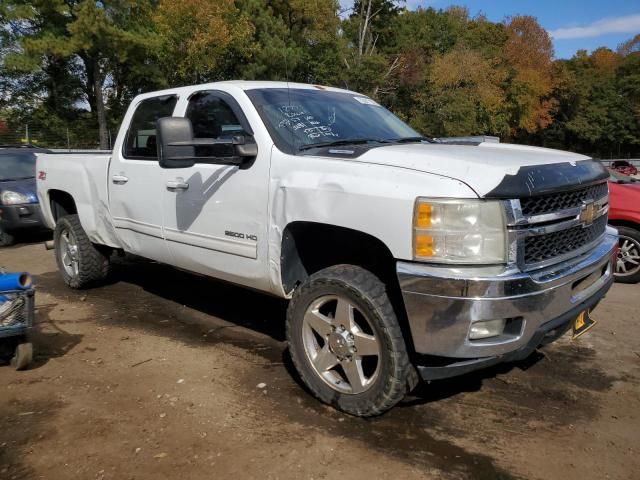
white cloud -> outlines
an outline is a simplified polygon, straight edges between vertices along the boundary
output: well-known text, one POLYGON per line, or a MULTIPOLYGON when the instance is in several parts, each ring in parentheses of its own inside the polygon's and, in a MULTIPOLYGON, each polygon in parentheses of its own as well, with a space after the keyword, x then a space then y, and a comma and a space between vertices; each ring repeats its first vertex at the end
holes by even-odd
POLYGON ((588 25, 577 27, 560 28, 549 32, 550 36, 556 40, 567 39, 571 39, 597 37, 607 34, 616 33, 640 33, 640 14, 621 17, 611 17, 596 21, 588 25))

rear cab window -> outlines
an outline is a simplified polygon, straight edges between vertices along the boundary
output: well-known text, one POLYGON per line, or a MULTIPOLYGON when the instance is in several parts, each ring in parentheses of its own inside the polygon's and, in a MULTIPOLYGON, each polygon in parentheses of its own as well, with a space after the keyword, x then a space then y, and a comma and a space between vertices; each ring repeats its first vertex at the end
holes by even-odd
POLYGON ((138 105, 132 117, 127 133, 123 150, 123 156, 128 159, 157 160, 157 150, 156 121, 160 118, 172 116, 176 104, 178 99, 177 95, 164 95, 143 100, 138 105))

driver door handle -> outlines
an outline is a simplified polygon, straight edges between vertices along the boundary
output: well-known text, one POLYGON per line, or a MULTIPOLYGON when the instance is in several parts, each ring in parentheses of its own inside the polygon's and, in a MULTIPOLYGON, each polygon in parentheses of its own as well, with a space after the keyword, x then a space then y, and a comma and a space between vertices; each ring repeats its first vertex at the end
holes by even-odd
POLYGON ((112 178, 112 182, 117 185, 122 185, 128 182, 128 177, 127 177, 123 175, 113 175, 112 178))
POLYGON ((176 181, 167 181, 166 185, 167 189, 172 190, 186 190, 189 188, 189 184, 183 181, 179 180, 174 180, 176 181))

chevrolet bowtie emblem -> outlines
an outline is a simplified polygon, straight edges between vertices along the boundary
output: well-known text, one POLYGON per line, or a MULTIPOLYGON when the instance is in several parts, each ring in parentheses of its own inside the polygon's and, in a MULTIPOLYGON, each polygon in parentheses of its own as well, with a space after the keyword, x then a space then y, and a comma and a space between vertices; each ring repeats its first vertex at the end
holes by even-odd
POLYGON ((588 226, 592 224, 596 216, 597 212, 597 208, 593 201, 589 201, 584 203, 581 208, 579 216, 579 219, 584 227, 588 226))

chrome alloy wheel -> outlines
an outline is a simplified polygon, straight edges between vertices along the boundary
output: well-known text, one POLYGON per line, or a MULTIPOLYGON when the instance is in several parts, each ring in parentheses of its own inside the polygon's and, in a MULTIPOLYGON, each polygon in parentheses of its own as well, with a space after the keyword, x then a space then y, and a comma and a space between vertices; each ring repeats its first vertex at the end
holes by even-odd
POLYGON ((60 246, 59 244, 59 249, 61 261, 66 272, 69 276, 74 278, 77 277, 79 270, 78 247, 76 239, 73 233, 66 228, 61 234, 59 238, 60 246))
POLYGON ((640 269, 640 243, 636 240, 630 237, 623 235, 619 235, 619 246, 616 265, 616 276, 622 277, 636 274, 640 269))
POLYGON ((346 298, 332 295, 317 298, 307 309, 303 318, 302 333, 305 354, 316 372, 330 387, 339 392, 350 394, 359 394, 370 388, 378 376, 381 366, 381 345, 370 320, 346 298))

